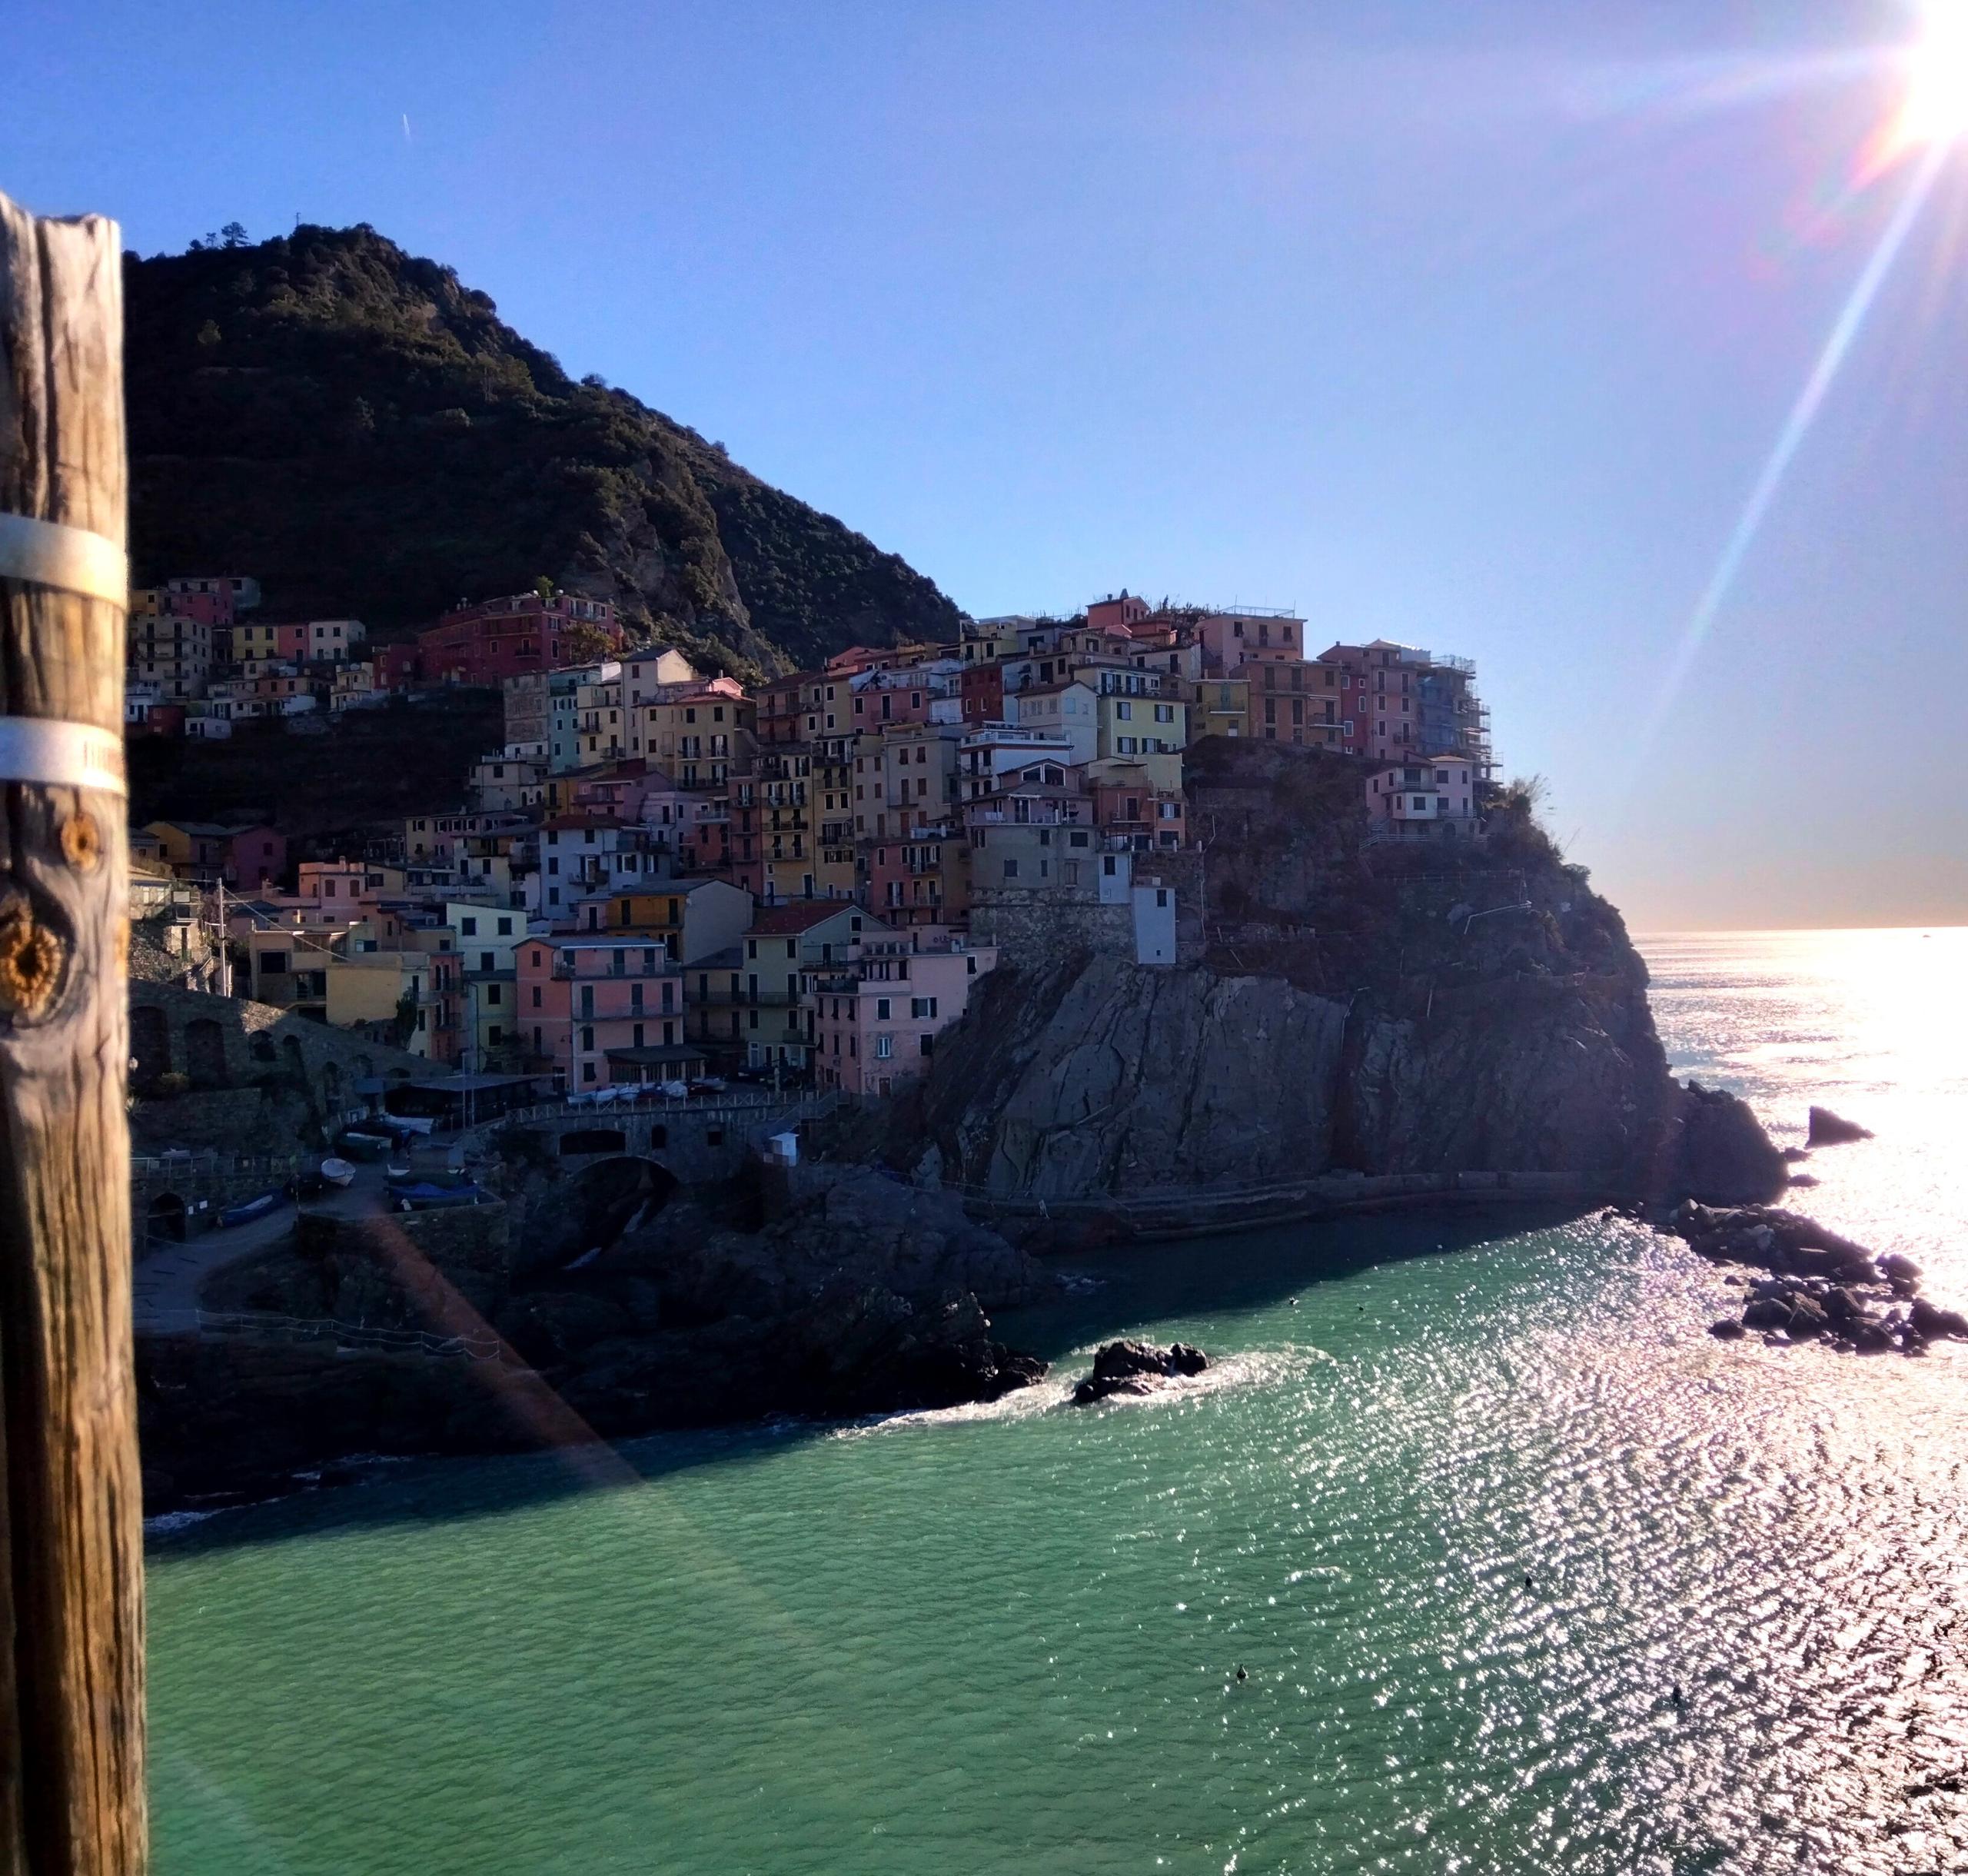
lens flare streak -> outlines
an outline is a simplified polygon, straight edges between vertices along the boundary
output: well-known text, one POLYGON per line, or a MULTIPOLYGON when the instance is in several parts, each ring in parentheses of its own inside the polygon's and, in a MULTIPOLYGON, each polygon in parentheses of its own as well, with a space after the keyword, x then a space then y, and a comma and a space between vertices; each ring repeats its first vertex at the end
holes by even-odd
POLYGON ((1952 149, 1949 142, 1931 142, 1841 312, 1767 461, 1674 654, 1641 744, 1650 747, 1672 708, 1772 507, 1781 484, 1842 369, 1890 271, 1930 197, 1952 149))

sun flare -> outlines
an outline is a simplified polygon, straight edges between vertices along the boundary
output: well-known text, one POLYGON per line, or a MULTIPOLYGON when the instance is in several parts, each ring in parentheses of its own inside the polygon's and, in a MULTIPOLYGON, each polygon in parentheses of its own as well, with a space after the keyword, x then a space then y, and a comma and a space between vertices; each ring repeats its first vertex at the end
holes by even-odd
POLYGON ((1909 64, 1910 87, 1894 130, 1893 143, 1902 154, 1916 148, 1953 142, 1968 132, 1968 0, 1926 0, 1921 36, 1911 49, 1909 64))

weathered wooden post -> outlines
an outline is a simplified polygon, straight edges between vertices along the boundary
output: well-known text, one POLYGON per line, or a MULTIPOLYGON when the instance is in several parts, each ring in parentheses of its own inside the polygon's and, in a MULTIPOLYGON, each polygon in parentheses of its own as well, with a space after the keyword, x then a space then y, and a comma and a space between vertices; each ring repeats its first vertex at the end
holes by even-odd
POLYGON ((9 1876, 131 1876, 145 1863, 141 1499, 132 1363, 126 1069, 126 844, 121 734, 127 564, 120 257, 115 225, 101 218, 38 221, 0 195, 0 1870, 9 1876))

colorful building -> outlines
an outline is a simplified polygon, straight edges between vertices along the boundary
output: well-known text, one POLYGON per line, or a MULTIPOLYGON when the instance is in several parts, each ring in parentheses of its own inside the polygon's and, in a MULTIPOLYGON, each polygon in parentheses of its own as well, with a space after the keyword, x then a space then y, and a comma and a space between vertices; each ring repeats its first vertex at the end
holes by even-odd
POLYGON ((417 635, 417 676, 424 682, 494 685, 514 677, 542 673, 592 660, 600 650, 619 650, 626 635, 617 621, 613 602, 563 593, 545 598, 537 593, 525 593, 457 607, 442 615, 437 624, 417 635))
POLYGON ((527 1067, 553 1073, 562 1088, 576 1092, 627 1082, 661 1081, 701 1068, 701 1054, 684 1047, 683 976, 660 943, 646 937, 580 935, 560 938, 530 937, 516 948, 517 1021, 527 1067))
POLYGON ((804 1000, 816 1078, 819 1085, 854 1095, 889 1094, 898 1084, 928 1072, 938 1036, 962 1017, 979 980, 994 968, 998 954, 992 946, 973 947, 948 931, 866 935, 839 967, 822 966, 806 974, 804 1000))
POLYGON ((1451 755, 1376 766, 1365 783, 1365 793, 1371 830, 1376 837, 1384 839, 1471 839, 1481 827, 1475 784, 1481 777, 1475 762, 1465 756, 1451 755))

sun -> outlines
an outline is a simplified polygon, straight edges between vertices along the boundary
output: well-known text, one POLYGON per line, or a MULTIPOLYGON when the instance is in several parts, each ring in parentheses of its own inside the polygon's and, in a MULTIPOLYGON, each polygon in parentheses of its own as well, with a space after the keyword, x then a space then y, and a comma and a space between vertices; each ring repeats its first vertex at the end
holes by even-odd
POLYGON ((1903 151, 1919 147, 1953 143, 1968 133, 1968 0, 1927 0, 1923 8, 1923 29, 1909 55, 1910 88, 1894 130, 1893 141, 1903 151))

